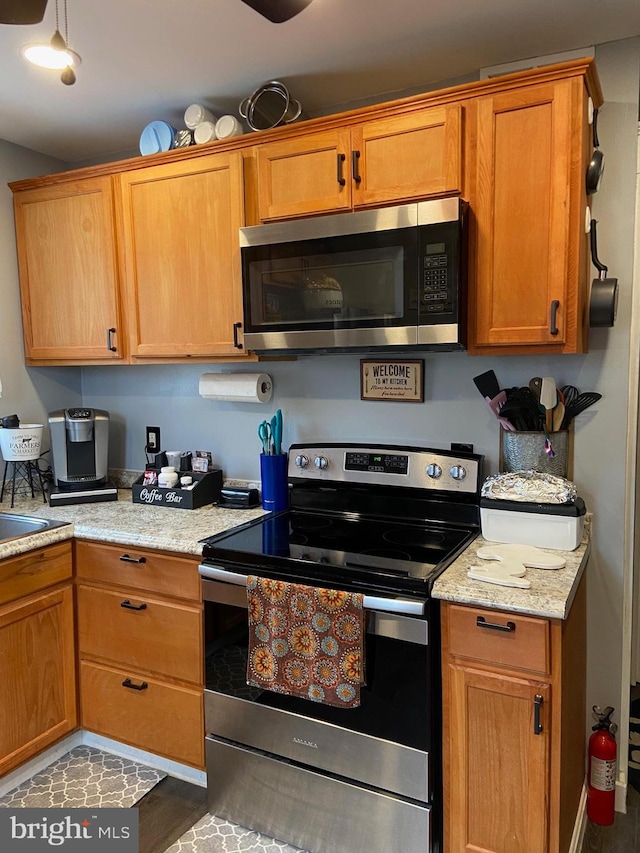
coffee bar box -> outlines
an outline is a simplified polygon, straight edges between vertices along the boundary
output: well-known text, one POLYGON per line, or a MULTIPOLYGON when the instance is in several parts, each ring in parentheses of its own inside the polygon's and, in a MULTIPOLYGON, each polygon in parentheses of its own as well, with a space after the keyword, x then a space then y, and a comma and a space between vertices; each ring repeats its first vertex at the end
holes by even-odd
POLYGON ((143 485, 144 474, 140 476, 132 485, 132 501, 136 503, 173 508, 188 509, 196 509, 203 506, 219 502, 223 483, 222 469, 216 468, 206 473, 188 472, 193 479, 193 488, 187 489, 179 487, 171 488, 160 487, 156 485, 143 485))

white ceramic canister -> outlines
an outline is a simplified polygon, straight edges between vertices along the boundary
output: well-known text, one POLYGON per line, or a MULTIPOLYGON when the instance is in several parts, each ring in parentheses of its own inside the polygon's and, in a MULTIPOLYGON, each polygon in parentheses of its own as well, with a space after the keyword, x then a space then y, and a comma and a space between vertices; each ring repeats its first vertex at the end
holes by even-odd
POLYGON ((202 104, 194 103, 187 107, 184 116, 184 121, 187 128, 194 130, 197 126, 206 121, 214 123, 216 122, 216 117, 206 108, 202 104))
POLYGON ((243 127, 237 118, 232 114, 221 116, 216 122, 215 129, 216 137, 221 140, 237 136, 243 134, 243 127))
POLYGON ((158 477, 158 487, 173 488, 178 485, 178 475, 173 466, 163 466, 158 477))
POLYGON ((215 126, 215 122, 206 120, 199 124, 194 131, 194 139, 197 144, 207 143, 216 139, 215 126))

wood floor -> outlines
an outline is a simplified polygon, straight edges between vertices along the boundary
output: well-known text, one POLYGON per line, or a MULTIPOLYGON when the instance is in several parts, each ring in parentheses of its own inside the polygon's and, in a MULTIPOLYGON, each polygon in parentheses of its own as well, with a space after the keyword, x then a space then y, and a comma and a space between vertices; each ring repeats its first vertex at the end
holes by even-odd
POLYGON ((640 853, 640 793, 629 784, 627 795, 627 814, 616 813, 613 825, 608 827, 598 826, 588 823, 583 846, 582 853, 640 853))
POLYGON ((206 795, 206 788, 192 784, 167 776, 160 782, 135 805, 139 810, 139 853, 162 853, 202 817, 207 812, 206 795))

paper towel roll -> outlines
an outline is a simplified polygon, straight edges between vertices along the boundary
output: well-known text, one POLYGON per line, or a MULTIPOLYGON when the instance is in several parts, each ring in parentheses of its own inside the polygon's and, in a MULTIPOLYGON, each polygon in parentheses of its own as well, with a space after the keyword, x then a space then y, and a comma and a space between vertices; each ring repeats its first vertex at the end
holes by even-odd
POLYGON ((199 384, 199 393, 203 398, 227 401, 263 403, 269 402, 272 396, 273 384, 270 376, 266 374, 230 373, 206 373, 201 376, 199 384))

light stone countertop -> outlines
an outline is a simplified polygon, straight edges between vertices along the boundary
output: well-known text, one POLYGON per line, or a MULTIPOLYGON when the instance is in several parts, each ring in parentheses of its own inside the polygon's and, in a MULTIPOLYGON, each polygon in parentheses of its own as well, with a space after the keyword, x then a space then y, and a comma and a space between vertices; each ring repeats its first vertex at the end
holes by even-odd
POLYGON ((69 526, 35 534, 0 544, 0 559, 6 558, 73 537, 88 540, 164 550, 195 555, 202 554, 202 545, 198 540, 227 530, 266 514, 260 506, 250 509, 232 509, 210 506, 189 510, 150 506, 131 502, 131 490, 118 490, 118 501, 110 501, 51 507, 42 502, 42 498, 16 497, 14 508, 10 509, 10 501, 0 502, 0 512, 11 512, 45 519, 71 522, 69 526))
MULTIPOLYGON (((203 547, 198 540, 246 523, 265 514, 261 507, 243 510, 208 506, 194 510, 185 510, 132 503, 130 490, 119 490, 117 501, 51 507, 39 498, 17 496, 12 510, 9 501, 0 502, 0 512, 11 512, 52 520, 71 522, 68 526, 53 529, 0 544, 0 559, 9 557, 74 537, 80 539, 163 550, 200 556, 203 547)), ((567 617, 578 583, 587 563, 590 548, 589 539, 590 524, 588 518, 582 543, 575 551, 551 551, 566 558, 566 566, 560 570, 527 569, 526 577, 532 582, 529 590, 501 586, 467 578, 469 566, 484 562, 475 556, 479 548, 489 543, 480 536, 435 581, 432 594, 437 599, 545 617, 563 619, 567 617)))
POLYGON ((476 556, 478 549, 491 543, 479 536, 448 569, 439 576, 434 583, 432 594, 437 599, 543 617, 566 619, 580 580, 587 564, 590 550, 590 519, 587 518, 584 535, 581 543, 575 551, 540 549, 566 559, 566 565, 558 570, 526 568, 526 577, 531 583, 530 589, 501 586, 491 583, 471 579, 466 575, 472 565, 481 565, 487 563, 476 556))

